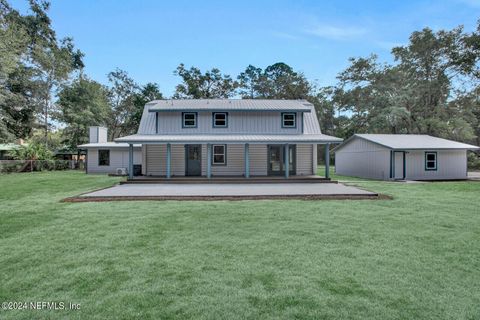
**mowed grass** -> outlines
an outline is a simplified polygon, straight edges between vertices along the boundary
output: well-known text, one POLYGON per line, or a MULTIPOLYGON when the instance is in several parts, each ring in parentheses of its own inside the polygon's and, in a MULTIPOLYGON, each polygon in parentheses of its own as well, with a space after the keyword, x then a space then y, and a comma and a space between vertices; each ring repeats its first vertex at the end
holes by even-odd
POLYGON ((194 202, 156 201, 84 203, 62 203, 60 199, 115 183, 119 179, 102 176, 87 176, 79 171, 0 175, 0 301, 58 301, 80 303, 80 310, 0 311, 0 319, 480 319, 480 182, 403 183, 356 181, 361 187, 393 196, 394 200, 284 201, 226 201, 194 202))

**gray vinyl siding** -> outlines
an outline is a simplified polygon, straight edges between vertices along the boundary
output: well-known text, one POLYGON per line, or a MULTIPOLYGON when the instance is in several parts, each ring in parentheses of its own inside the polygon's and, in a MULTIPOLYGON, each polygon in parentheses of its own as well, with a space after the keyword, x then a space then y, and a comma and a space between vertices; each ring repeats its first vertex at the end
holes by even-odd
POLYGON ((460 179, 467 179, 467 161, 466 150, 414 150, 408 151, 407 149, 406 160, 406 179, 417 180, 437 180, 460 179), (425 169, 425 151, 432 151, 437 152, 437 170, 427 171, 425 169))
MULTIPOLYGON (((244 176, 245 165, 244 148, 244 144, 227 144, 227 165, 211 165, 212 176, 244 176)), ((160 145, 148 145, 144 146, 145 153, 144 157, 146 165, 145 170, 146 175, 157 176, 166 176, 166 144, 160 145)), ((250 144, 249 148, 250 162, 250 176, 266 176, 268 173, 267 166, 268 150, 266 144, 250 144)), ((314 154, 313 149, 317 146, 309 145, 297 145, 297 156, 296 160, 297 168, 297 175, 309 175, 314 174, 316 167, 314 164, 314 154)), ((172 145, 172 155, 171 168, 173 176, 185 176, 185 145, 172 145)), ((201 154, 201 175, 206 177, 207 171, 207 145, 203 143, 201 154)))
POLYGON ((213 128, 212 123, 212 112, 201 111, 203 112, 198 112, 196 128, 182 128, 182 112, 158 112, 158 134, 240 134, 244 133, 253 134, 301 134, 303 125, 301 112, 296 112, 296 128, 282 128, 282 112, 251 111, 247 112, 243 111, 234 111, 228 112, 228 128, 213 128))
POLYGON ((337 174, 342 175, 376 179, 390 179, 390 150, 377 144, 358 138, 352 140, 340 149, 335 152, 335 169, 337 174))
MULTIPOLYGON (((245 171, 244 150, 244 145, 231 144, 227 146, 227 160, 226 165, 213 165, 212 163, 211 170, 212 176, 243 176, 245 171)), ((207 175, 207 146, 202 144, 202 175, 207 175)))
MULTIPOLYGON (((166 152, 166 144, 161 145, 145 145, 145 153, 146 151, 145 159, 146 167, 145 172, 146 175, 155 176, 166 176, 166 161, 167 157, 166 152)), ((185 176, 185 153, 184 145, 171 145, 171 172, 172 176, 185 176)))
MULTIPOLYGON (((87 152, 87 173, 103 173, 112 174, 116 173, 116 168, 128 168, 129 160, 129 152, 128 148, 89 148, 87 152), (98 166, 98 150, 106 150, 106 149, 110 150, 110 161, 109 166, 98 166)), ((142 155, 141 148, 134 148, 134 164, 142 164, 142 155)))
POLYGON ((312 170, 313 166, 313 145, 305 144, 300 144, 296 146, 296 174, 299 175, 311 175, 313 174, 312 170))
POLYGON ((268 149, 266 144, 249 144, 250 164, 250 176, 267 176, 268 172, 268 149))
MULTIPOLYGON (((391 172, 398 178, 403 175, 403 160, 400 152, 406 151, 405 160, 405 179, 412 180, 438 180, 461 179, 467 178, 467 161, 466 150, 446 150, 426 149, 424 150, 395 150, 397 159, 395 167, 391 170, 396 171, 398 165, 401 165, 398 172, 391 172), (425 170, 425 152, 432 151, 437 153, 437 170, 425 170)), ((390 173, 391 149, 360 138, 355 138, 340 149, 335 152, 335 163, 336 173, 340 175, 352 176, 376 179, 390 180, 390 173)))

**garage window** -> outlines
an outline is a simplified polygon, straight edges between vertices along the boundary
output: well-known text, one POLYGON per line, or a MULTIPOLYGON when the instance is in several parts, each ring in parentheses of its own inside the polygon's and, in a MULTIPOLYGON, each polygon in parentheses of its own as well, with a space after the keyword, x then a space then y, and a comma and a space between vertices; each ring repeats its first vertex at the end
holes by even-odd
POLYGON ((101 166, 109 166, 110 161, 110 150, 99 150, 98 153, 98 165, 101 166))
POLYGON ((432 171, 437 170, 437 152, 425 152, 425 170, 428 171, 432 171))

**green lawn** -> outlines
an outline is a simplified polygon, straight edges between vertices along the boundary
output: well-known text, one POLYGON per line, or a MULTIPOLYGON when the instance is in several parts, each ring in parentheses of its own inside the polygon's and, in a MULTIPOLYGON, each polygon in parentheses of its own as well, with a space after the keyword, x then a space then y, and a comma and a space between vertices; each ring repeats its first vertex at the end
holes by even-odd
POLYGON ((423 183, 413 184, 365 181, 353 182, 363 187, 393 196, 393 200, 303 201, 174 202, 146 201, 138 202, 61 203, 62 198, 113 184, 119 179, 102 176, 88 176, 79 172, 57 172, 0 175, 0 301, 58 301, 81 303, 80 311, 24 311, 0 310, 0 319, 290 319, 480 319, 480 182, 423 183))

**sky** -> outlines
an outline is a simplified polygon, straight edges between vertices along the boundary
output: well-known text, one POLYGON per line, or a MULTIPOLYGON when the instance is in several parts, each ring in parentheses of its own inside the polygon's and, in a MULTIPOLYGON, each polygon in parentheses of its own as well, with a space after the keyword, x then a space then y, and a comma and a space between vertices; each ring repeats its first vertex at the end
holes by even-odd
MULTIPOLYGON (((250 64, 263 68, 277 62, 287 63, 297 71, 303 72, 307 78, 321 86, 334 85, 338 73, 348 66, 348 58, 377 54, 382 61, 392 62, 390 51, 392 47, 408 43, 408 37, 413 31, 428 27, 434 30, 450 29, 463 24, 466 31, 474 31, 480 16, 480 0, 372 1, 347 0, 343 1, 283 0, 202 1, 120 0, 51 0, 50 16, 58 37, 72 36, 75 44, 85 55, 86 74, 91 78, 102 83, 107 84, 107 74, 117 68, 125 70, 139 84, 158 83, 163 94, 170 97, 181 80, 172 73, 180 63, 198 67, 203 71, 215 67, 234 78, 250 64)), ((25 13, 29 7, 26 0, 9 0, 13 7, 25 13)))

